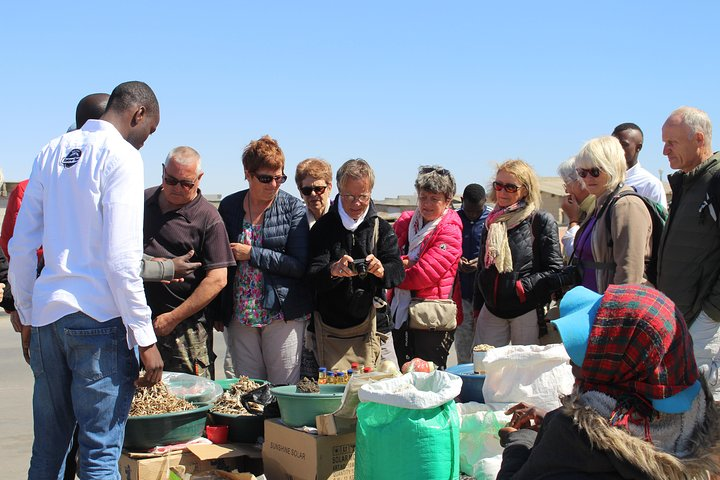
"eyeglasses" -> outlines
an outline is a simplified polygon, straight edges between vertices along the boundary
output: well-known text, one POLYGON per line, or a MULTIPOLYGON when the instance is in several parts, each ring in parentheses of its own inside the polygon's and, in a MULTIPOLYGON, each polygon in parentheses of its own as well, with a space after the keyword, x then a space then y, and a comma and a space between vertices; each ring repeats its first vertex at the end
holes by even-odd
MULTIPOLYGON (((176 179, 175 177, 165 174, 163 176, 164 183, 170 186, 175 186, 179 184, 184 188, 189 190, 195 186, 197 179, 193 181, 183 180, 176 179)), ((163 164, 163 172, 165 172, 165 167, 163 164)))
POLYGON ((281 175, 275 176, 263 174, 253 174, 257 180, 261 183, 266 184, 270 184, 273 180, 279 185, 284 183, 288 179, 287 175, 281 175))
POLYGON ((508 193, 516 193, 520 187, 520 186, 514 184, 508 183, 504 183, 496 181, 495 180, 492 184, 495 191, 499 192, 503 190, 503 189, 508 193))
POLYGON ((317 195, 322 195, 325 191, 327 187, 327 185, 322 185, 324 186, 310 186, 300 187, 299 189, 301 193, 305 196, 310 196, 313 192, 317 195))
POLYGON ((597 167, 590 168, 592 169, 578 168, 576 170, 578 175, 582 178, 586 178, 588 174, 592 176, 593 178, 597 178, 601 175, 599 174, 603 171, 601 169, 597 167))
POLYGON ((427 166, 429 167, 421 167, 420 169, 420 173, 422 174, 426 174, 434 172, 442 176, 446 176, 450 175, 450 174, 449 170, 443 168, 435 167, 427 166))
POLYGON ((372 195, 368 194, 353 195, 349 194, 341 194, 340 196, 345 199, 351 201, 349 202, 354 203, 358 201, 363 204, 368 203, 372 195))

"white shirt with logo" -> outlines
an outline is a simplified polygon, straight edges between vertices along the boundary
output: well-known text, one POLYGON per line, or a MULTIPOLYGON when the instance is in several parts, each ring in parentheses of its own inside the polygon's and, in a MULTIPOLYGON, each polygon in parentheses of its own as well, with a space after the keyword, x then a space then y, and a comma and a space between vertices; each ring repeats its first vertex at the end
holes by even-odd
POLYGON ((38 327, 48 325, 69 314, 80 311, 101 322, 121 316, 127 330, 128 347, 152 345, 156 340, 151 321, 151 312, 146 302, 140 271, 143 248, 144 175, 141 155, 110 123, 100 120, 89 120, 82 129, 71 132, 53 140, 43 149, 35 160, 9 249, 12 260, 8 271, 16 306, 23 324, 38 327), (36 280, 37 250, 41 245, 46 265, 36 280))
POLYGON ((626 175, 625 184, 632 187, 641 195, 662 205, 667 211, 668 205, 664 187, 661 180, 642 167, 638 163, 627 171, 626 175))

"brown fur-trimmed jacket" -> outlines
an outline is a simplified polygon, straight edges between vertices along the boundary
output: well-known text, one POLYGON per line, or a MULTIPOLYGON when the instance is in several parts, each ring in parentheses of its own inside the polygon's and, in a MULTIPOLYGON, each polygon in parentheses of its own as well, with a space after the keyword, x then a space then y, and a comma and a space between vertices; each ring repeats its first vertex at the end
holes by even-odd
POLYGON ((547 414, 538 433, 525 429, 510 433, 507 438, 501 469, 497 480, 528 480, 532 479, 573 480, 591 479, 596 480, 624 479, 643 480, 653 479, 672 480, 707 479, 709 473, 716 475, 720 472, 720 413, 711 396, 707 394, 705 421, 696 431, 693 438, 694 448, 691 454, 683 459, 661 451, 642 439, 631 435, 623 429, 609 425, 606 419, 590 408, 580 404, 575 396, 565 397, 562 407, 547 414))

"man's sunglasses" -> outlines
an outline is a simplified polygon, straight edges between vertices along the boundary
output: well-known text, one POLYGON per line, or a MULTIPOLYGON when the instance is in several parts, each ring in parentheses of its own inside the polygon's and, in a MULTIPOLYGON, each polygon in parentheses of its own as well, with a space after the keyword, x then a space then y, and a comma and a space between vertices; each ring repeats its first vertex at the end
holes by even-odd
POLYGON ((287 175, 280 175, 276 176, 261 174, 254 174, 255 178, 261 183, 266 184, 270 184, 273 180, 279 185, 284 183, 288 179, 287 175))
POLYGON ((492 185, 493 185, 494 190, 498 192, 502 191, 503 189, 508 193, 513 193, 517 192, 520 187, 520 186, 514 184, 508 183, 504 183, 496 181, 494 181, 492 185))
MULTIPOLYGON (((189 190, 195 186, 197 180, 194 181, 182 180, 177 179, 172 176, 168 175, 163 176, 164 183, 170 186, 175 186, 179 184, 184 188, 189 190)), ((166 170, 163 164, 163 172, 166 170)))
POLYGON ((310 196, 313 192, 317 195, 322 195, 325 191, 327 187, 327 185, 323 185, 325 186, 307 186, 299 188, 300 192, 305 196, 310 196))
POLYGON ((578 168, 576 170, 578 175, 582 178, 586 178, 588 174, 594 178, 598 178, 600 175, 602 170, 601 169, 597 167, 590 168, 592 169, 578 168))

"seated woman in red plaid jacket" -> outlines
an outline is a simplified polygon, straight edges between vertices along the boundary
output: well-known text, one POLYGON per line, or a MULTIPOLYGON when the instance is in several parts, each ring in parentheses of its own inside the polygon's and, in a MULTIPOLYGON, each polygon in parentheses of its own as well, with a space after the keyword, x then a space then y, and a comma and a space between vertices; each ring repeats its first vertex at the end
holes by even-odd
POLYGON ((521 404, 508 410, 513 416, 509 425, 499 431, 504 448, 502 467, 496 479, 680 479, 703 478, 720 471, 717 460, 720 449, 720 422, 717 408, 696 365, 686 324, 672 301, 656 290, 641 286, 611 285, 602 296, 581 286, 567 293, 560 304, 561 318, 554 321, 570 356, 576 383, 573 393, 562 400, 562 407, 546 415, 531 407, 521 404))

